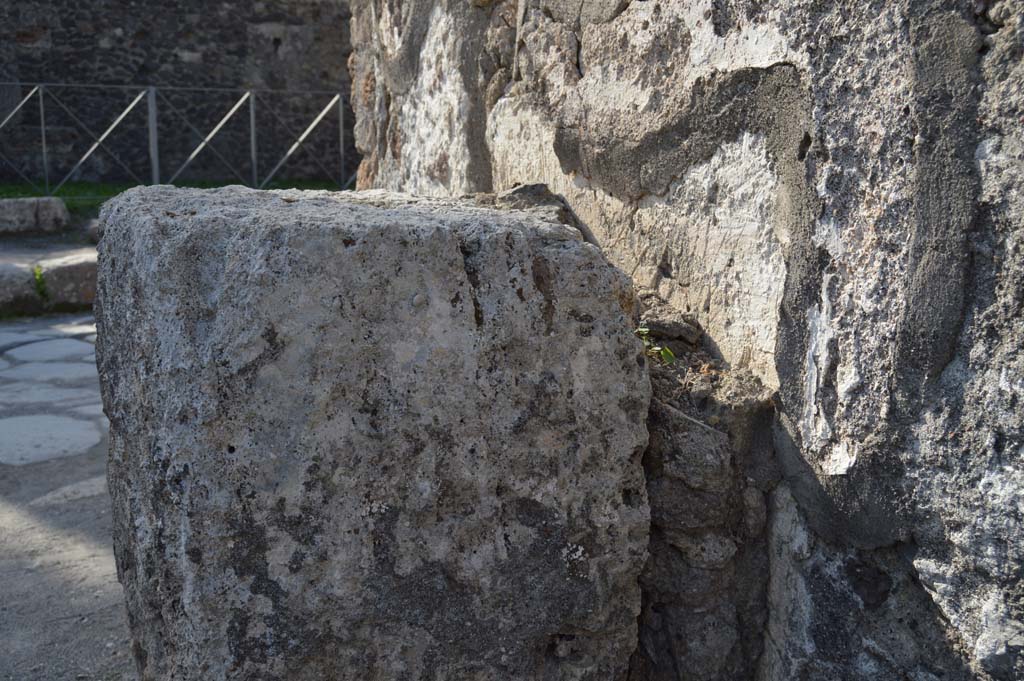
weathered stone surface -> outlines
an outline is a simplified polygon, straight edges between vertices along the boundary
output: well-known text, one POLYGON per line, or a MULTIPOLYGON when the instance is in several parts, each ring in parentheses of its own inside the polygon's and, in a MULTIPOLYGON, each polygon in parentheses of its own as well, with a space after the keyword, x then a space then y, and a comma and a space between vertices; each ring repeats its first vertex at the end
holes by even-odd
MULTIPOLYGON (((366 155, 359 185, 438 194, 504 190, 519 184, 544 183, 567 204, 615 263, 705 330, 704 343, 734 369, 746 369, 777 394, 776 452, 793 505, 820 557, 791 561, 772 551, 772 573, 798 575, 810 596, 803 598, 795 580, 771 582, 771 621, 759 672, 764 680, 827 676, 852 679, 967 678, 1015 679, 1024 676, 1024 542, 1024 435, 1022 335, 1024 142, 1022 138, 1024 5, 1019 0, 967 3, 948 0, 842 3, 770 0, 632 1, 585 18, 577 5, 531 0, 493 2, 482 8, 443 0, 355 0, 353 39, 357 143, 366 155), (846 561, 858 560, 900 585, 870 617, 850 616, 842 632, 828 628, 850 604, 860 607, 846 561), (424 92, 445 93, 446 113, 430 123, 410 115, 424 92), (835 635, 847 641, 824 663, 820 652, 835 635), (883 615, 910 606, 928 621, 883 615), (895 634, 884 646, 877 637, 886 626, 895 634)), ((791 515, 780 500, 767 520, 775 537, 789 536, 776 525, 791 515)))
POLYGON ((0 235, 58 232, 66 228, 70 220, 70 216, 62 199, 54 197, 0 199, 0 235))
MULTIPOLYGON (((650 559, 641 576, 643 599, 638 649, 631 665, 630 680, 724 679, 753 680, 764 645, 762 633, 767 619, 767 572, 764 491, 779 481, 767 435, 771 421, 770 394, 747 372, 726 372, 720 365, 709 367, 706 353, 681 356, 672 366, 652 366, 653 395, 649 421, 650 443, 643 458, 652 520, 650 559), (709 382, 706 395, 692 388, 695 381, 709 382)), ((669 319, 654 317, 661 325, 672 326, 669 319)))
POLYGON ((82 231, 90 242, 95 244, 99 243, 102 236, 101 222, 97 219, 90 219, 81 226, 82 231))
POLYGON ((943 617, 914 572, 905 569, 916 548, 910 543, 869 550, 834 545, 820 538, 807 523, 788 485, 783 483, 772 492, 771 501, 769 612, 765 654, 761 663, 761 674, 770 679, 807 678, 820 679, 843 678, 868 679, 955 679, 964 681, 985 677, 972 672, 967 661, 970 656, 957 640, 950 641, 943 617))
POLYGON ((640 344, 632 332, 634 297, 628 281, 573 229, 551 220, 544 211, 497 211, 465 202, 426 200, 382 193, 343 194, 154 188, 131 190, 105 207, 98 306, 97 353, 111 433, 110 482, 119 573, 126 590, 138 664, 145 679, 563 679, 603 681, 623 678, 635 644, 640 595, 637 578, 646 556, 649 513, 640 462, 650 390, 640 344))
POLYGON ((39 267, 45 289, 45 304, 48 309, 77 309, 90 307, 95 298, 96 290, 97 256, 95 248, 83 247, 46 255, 35 264, 39 267))
MULTIPOLYGON (((77 388, 59 387, 35 380, 39 378, 35 371, 29 378, 34 380, 6 383, 0 398, 0 406, 35 405, 63 405, 68 402, 73 404, 87 402, 94 398, 93 391, 77 388)), ((0 377, 9 380, 13 377, 6 375, 6 370, 0 377)))
POLYGON ((8 314, 20 312, 26 309, 41 309, 42 301, 36 290, 31 268, 25 266, 19 262, 13 262, 3 257, 0 261, 0 312, 8 314))
POLYGON ((0 252, 0 314, 36 314, 44 312, 80 310, 91 306, 95 297, 96 261, 97 257, 95 248, 58 244, 41 247, 9 247, 0 252))

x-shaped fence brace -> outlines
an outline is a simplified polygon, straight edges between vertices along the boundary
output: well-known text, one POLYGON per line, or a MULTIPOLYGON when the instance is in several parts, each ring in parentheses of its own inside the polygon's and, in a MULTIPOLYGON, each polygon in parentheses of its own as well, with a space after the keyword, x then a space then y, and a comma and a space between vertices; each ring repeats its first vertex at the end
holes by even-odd
MULTIPOLYGON (((338 114, 340 178, 336 179, 315 154, 313 160, 341 189, 350 186, 354 176, 344 181, 345 148, 344 127, 344 102, 341 95, 336 93, 291 145, 272 169, 261 181, 258 172, 258 138, 256 118, 257 91, 246 90, 205 136, 161 90, 169 90, 193 92, 228 91, 203 88, 160 88, 153 86, 143 87, 100 135, 96 135, 56 94, 52 88, 76 86, 35 84, 32 88, 0 123, 0 133, 34 97, 38 96, 41 144, 45 190, 45 194, 55 194, 100 147, 139 184, 145 184, 105 143, 118 127, 145 97, 147 101, 147 123, 152 184, 160 184, 160 167, 157 119, 157 96, 201 140, 167 181, 172 184, 204 149, 209 149, 244 185, 246 181, 234 166, 212 144, 213 139, 245 104, 249 103, 251 186, 262 189, 269 183, 331 111, 336 107, 338 114), (46 98, 47 94, 92 140, 92 144, 54 188, 50 189, 48 154, 46 135, 46 98)), ((39 186, 25 175, 17 165, 0 152, 0 160, 6 163, 25 181, 39 192, 39 186)), ((291 136, 295 132, 277 112, 264 101, 262 105, 291 136)), ((284 94, 323 94, 316 92, 278 91, 284 94)), ((21 85, 16 83, 0 83, 0 85, 21 85)), ((131 91, 135 89, 119 87, 131 91)))

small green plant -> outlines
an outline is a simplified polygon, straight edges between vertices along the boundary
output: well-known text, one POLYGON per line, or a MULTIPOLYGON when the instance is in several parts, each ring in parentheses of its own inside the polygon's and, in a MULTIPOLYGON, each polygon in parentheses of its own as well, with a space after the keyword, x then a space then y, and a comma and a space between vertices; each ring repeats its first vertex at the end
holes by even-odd
POLYGON ((42 267, 39 265, 35 265, 33 269, 34 285, 35 290, 38 296, 45 302, 49 300, 49 295, 46 284, 42 267))
POLYGON ((656 344, 654 340, 650 337, 650 331, 648 327, 642 323, 635 331, 636 335, 642 340, 646 354, 650 357, 658 359, 665 364, 671 364, 675 362, 676 358, 673 352, 667 347, 656 344))

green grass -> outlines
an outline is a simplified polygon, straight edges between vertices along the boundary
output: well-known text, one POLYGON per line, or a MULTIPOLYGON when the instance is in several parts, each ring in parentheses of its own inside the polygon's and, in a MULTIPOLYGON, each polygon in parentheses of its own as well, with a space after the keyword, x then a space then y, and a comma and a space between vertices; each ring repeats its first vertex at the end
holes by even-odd
MULTIPOLYGON (((89 219, 97 216, 102 203, 137 184, 131 183, 73 182, 66 182, 56 195, 64 200, 74 221, 79 221, 89 219)), ((267 189, 338 190, 337 185, 331 181, 309 180, 284 180, 271 181, 267 189)), ((27 183, 0 183, 0 198, 14 198, 40 196, 44 195, 27 183)), ((205 181, 203 182, 179 182, 176 186, 202 188, 212 188, 239 183, 235 181, 205 181)))

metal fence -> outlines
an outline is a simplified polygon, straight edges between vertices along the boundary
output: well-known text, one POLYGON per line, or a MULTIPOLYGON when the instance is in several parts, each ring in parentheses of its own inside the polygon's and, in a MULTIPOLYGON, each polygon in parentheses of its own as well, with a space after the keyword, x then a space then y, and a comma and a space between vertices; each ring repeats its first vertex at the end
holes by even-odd
POLYGON ((0 144, 13 135, 38 135, 38 143, 20 144, 19 164, 0 149, 0 167, 7 167, 39 194, 54 195, 99 151, 114 161, 129 179, 140 184, 153 183, 175 184, 204 152, 217 159, 225 171, 243 184, 262 189, 275 179, 317 130, 322 138, 325 120, 333 120, 337 127, 336 147, 331 151, 320 148, 306 155, 306 162, 317 165, 325 178, 344 188, 350 185, 355 175, 346 177, 345 96, 340 92, 85 84, 0 82, 0 87, 25 92, 8 112, 0 111, 0 144), (74 127, 77 135, 86 137, 87 149, 75 149, 64 160, 75 159, 69 170, 54 163, 51 137, 53 112, 63 117, 63 128, 74 127), (117 94, 121 99, 117 113, 98 119, 94 112, 89 122, 67 102, 74 97, 84 98, 83 93, 117 94), (122 131, 129 117, 139 118, 144 110, 145 151, 139 139, 113 147, 112 142, 122 131), (274 104, 302 97, 315 103, 312 119, 282 115, 274 104), (270 163, 263 143, 258 113, 275 125, 274 144, 286 139, 290 142, 277 152, 270 163), (219 105, 207 110, 215 117, 199 124, 181 98, 217 101, 219 105), (230 152, 226 152, 216 146, 227 125, 234 126, 230 152), (246 131, 247 160, 240 160, 239 135, 246 131), (139 168, 140 159, 148 159, 146 171, 139 168), (163 147, 169 140, 173 145, 173 154, 163 147), (121 158, 127 154, 135 156, 134 163, 121 158), (23 157, 38 154, 31 164, 23 157), (168 134, 168 124, 174 124, 174 134, 168 134))

